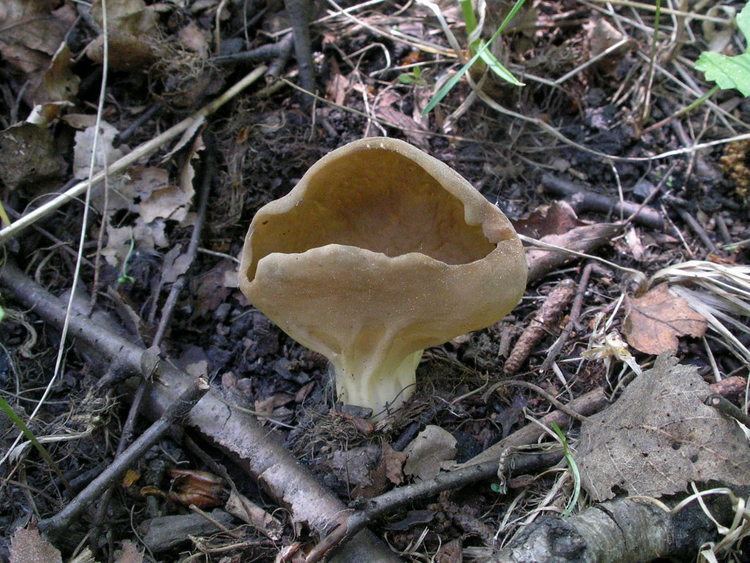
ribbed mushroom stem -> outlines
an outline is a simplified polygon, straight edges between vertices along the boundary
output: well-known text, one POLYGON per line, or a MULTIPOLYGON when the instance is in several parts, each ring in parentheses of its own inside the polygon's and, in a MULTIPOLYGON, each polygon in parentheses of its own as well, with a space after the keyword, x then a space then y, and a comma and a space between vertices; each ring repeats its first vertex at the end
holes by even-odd
POLYGON ((332 362, 335 370, 336 387, 338 400, 345 404, 357 405, 372 409, 374 416, 395 410, 413 395, 416 382, 416 370, 424 350, 419 350, 405 356, 398 354, 389 354, 382 360, 375 355, 368 358, 345 356, 340 356, 332 362))

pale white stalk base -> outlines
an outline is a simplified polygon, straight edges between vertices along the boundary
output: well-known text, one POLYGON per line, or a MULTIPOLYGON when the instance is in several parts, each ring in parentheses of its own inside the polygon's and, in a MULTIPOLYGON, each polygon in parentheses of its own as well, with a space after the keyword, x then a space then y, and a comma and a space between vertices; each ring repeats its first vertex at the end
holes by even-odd
POLYGON ((333 364, 335 371, 337 398, 340 402, 372 409, 374 418, 396 410, 414 394, 416 379, 416 370, 424 350, 419 350, 403 358, 378 363, 372 362, 356 362, 359 366, 343 357, 339 357, 333 364))

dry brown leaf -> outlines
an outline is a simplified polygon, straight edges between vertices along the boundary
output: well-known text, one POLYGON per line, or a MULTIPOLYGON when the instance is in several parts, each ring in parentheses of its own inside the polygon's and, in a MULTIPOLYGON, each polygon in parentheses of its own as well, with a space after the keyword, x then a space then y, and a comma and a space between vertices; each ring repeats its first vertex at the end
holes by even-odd
POLYGON ((166 284, 172 284, 182 275, 186 273, 191 263, 187 253, 181 253, 182 245, 177 244, 165 255, 162 263, 161 274, 161 278, 159 283, 160 287, 166 284))
POLYGON ((400 129, 409 141, 424 150, 429 150, 429 143, 427 137, 427 130, 422 124, 418 123, 411 117, 392 107, 381 106, 375 109, 375 114, 386 121, 393 126, 400 129))
POLYGON ((385 443, 384 442, 382 450, 382 457, 381 461, 384 465, 385 469, 385 475, 389 481, 395 485, 400 485, 404 480, 403 466, 408 456, 406 453, 394 450, 389 444, 385 443))
POLYGON ((545 236, 565 233, 576 227, 584 225, 584 223, 578 219, 576 214, 570 204, 564 201, 558 201, 551 204, 540 206, 533 211, 525 218, 514 222, 514 227, 518 233, 531 237, 539 239, 545 236))
POLYGON ((345 101, 346 96, 351 89, 351 85, 348 78, 339 73, 334 75, 327 85, 326 90, 326 99, 333 101, 336 105, 343 105, 345 101))
MULTIPOLYGON (((108 39, 109 63, 112 69, 126 71, 142 68, 154 62, 159 56, 159 43, 158 14, 142 0, 110 0, 107 4, 108 27, 110 31, 108 39)), ((86 47, 86 55, 94 62, 101 63, 103 58, 103 36, 100 35, 86 47)), ((94 0, 91 10, 95 20, 101 25, 101 0, 94 0)))
MULTIPOLYGON (((62 77, 61 73, 66 65, 64 53, 49 70, 53 57, 60 49, 67 31, 76 18, 75 10, 71 5, 65 4, 57 10, 52 9, 59 3, 52 0, 3 0, 0 4, 0 54, 5 61, 25 74, 29 84, 24 93, 24 100, 31 106, 47 101, 59 101, 59 99, 50 99, 44 95, 42 83, 45 75, 49 74, 50 86, 62 77)), ((66 80, 74 80, 67 65, 66 80)))
POLYGON ((349 485, 356 488, 363 489, 373 484, 372 477, 377 468, 379 456, 379 448, 374 445, 369 445, 343 450, 337 450, 331 454, 330 459, 326 462, 328 466, 340 479, 349 485))
POLYGON ((80 83, 80 78, 72 70, 72 54, 67 44, 61 43, 48 66, 40 75, 39 79, 31 83, 29 95, 24 97, 31 100, 36 105, 54 102, 71 101, 76 97, 80 83))
POLYGON ((615 403, 600 413, 589 417, 582 425, 581 438, 576 455, 583 486, 594 500, 601 501, 612 498, 620 491, 633 495, 659 497, 685 491, 690 481, 703 482, 713 480, 727 486, 747 487, 750 483, 750 449, 744 434, 734 420, 723 416, 716 410, 703 403, 711 391, 694 366, 678 365, 675 359, 665 355, 658 358, 654 367, 635 379, 615 403))
POLYGON ((169 175, 165 169, 150 167, 142 170, 138 177, 138 191, 141 199, 138 210, 144 222, 148 224, 159 218, 173 220, 181 222, 186 218, 194 193, 192 183, 186 182, 182 187, 169 182, 169 175))
POLYGON ((61 552, 40 535, 39 531, 34 525, 30 525, 28 529, 19 528, 13 535, 11 540, 10 555, 9 563, 62 563, 61 552))
POLYGON ((55 143, 53 135, 47 128, 27 123, 22 123, 10 127, 0 132, 0 181, 11 191, 20 188, 25 188, 35 194, 44 193, 54 186, 61 177, 66 165, 55 143))
POLYGON ((707 327, 706 319, 690 307, 687 301, 671 293, 667 284, 660 284, 650 290, 640 298, 629 298, 627 304, 628 312, 623 325, 623 331, 627 341, 631 346, 644 353, 656 355, 676 352, 680 336, 700 337, 704 335, 707 327))
POLYGON ((232 275, 236 273, 236 268, 234 264, 227 260, 223 260, 207 272, 201 275, 196 279, 191 280, 191 284, 195 298, 196 314, 199 316, 208 315, 218 307, 231 293, 231 289, 227 285, 226 275, 232 275))

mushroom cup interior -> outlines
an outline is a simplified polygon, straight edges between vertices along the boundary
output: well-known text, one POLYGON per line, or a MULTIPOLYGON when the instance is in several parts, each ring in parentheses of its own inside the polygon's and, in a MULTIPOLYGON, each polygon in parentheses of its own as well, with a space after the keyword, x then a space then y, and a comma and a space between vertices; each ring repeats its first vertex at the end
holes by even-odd
POLYGON ((253 279, 258 262, 266 255, 276 252, 287 254, 302 253, 310 249, 335 244, 357 247, 395 257, 410 253, 420 253, 450 265, 465 264, 484 258, 496 247, 483 233, 481 225, 469 225, 465 219, 464 204, 422 166, 393 150, 374 147, 360 150, 341 158, 330 161, 309 176, 304 198, 279 215, 267 215, 254 225, 252 263, 248 265, 248 279, 253 279))

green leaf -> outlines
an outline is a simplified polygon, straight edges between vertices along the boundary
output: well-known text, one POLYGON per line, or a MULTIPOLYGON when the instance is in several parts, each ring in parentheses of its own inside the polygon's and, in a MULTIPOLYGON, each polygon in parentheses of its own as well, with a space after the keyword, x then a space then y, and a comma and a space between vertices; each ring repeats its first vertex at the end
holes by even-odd
POLYGON ((410 85, 415 83, 417 79, 416 78, 413 74, 401 73, 398 77, 399 82, 403 84, 410 85))
MULTIPOLYGON (((498 28, 493 34, 488 41, 479 48, 477 52, 467 63, 462 66, 460 70, 449 79, 432 97, 422 112, 423 116, 427 115, 447 95, 466 73, 477 61, 481 57, 483 52, 487 52, 490 45, 497 39, 524 4, 526 0, 516 0, 514 5, 498 28)), ((521 83, 514 77, 517 83, 521 83)))
POLYGON ((736 56, 728 56, 713 52, 703 52, 694 65, 697 70, 704 72, 706 80, 715 82, 722 89, 737 89, 746 97, 750 96, 750 51, 747 50, 750 43, 750 2, 748 2, 736 18, 737 24, 746 41, 746 52, 736 56))
POLYGON ((0 307, 0 322, 2 322, 4 320, 5 316, 5 311, 3 307, 1 305, 0 307))
POLYGON ((715 82, 722 89, 736 89, 742 93, 746 97, 750 96, 750 53, 746 53, 736 56, 730 57, 719 53, 711 52, 703 52, 695 64, 696 69, 704 72, 706 80, 715 82))

